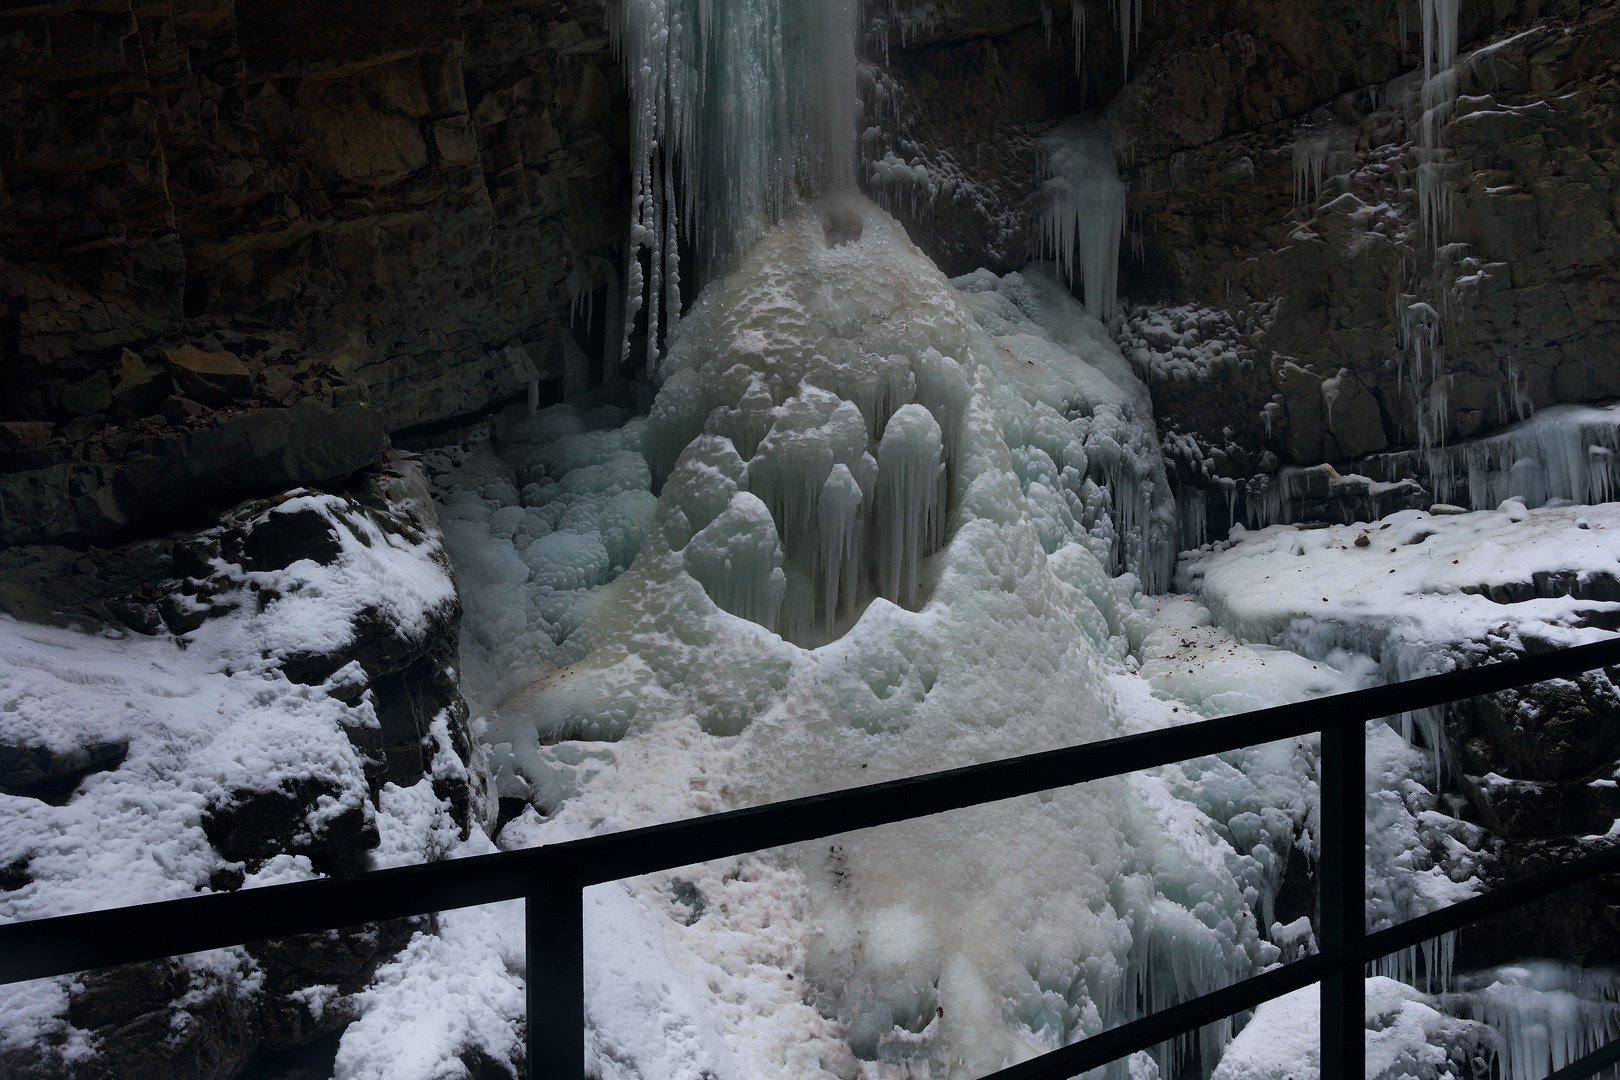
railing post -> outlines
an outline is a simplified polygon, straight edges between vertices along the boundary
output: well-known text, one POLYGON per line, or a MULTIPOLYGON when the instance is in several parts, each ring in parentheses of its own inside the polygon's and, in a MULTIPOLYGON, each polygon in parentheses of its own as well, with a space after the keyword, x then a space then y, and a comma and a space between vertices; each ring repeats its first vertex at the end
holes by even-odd
MULTIPOLYGON (((1365 724, 1358 721, 1325 729, 1322 734, 1321 781, 1321 848, 1318 877, 1321 918, 1321 948, 1325 952, 1365 937, 1365 724)), ((1324 979, 1320 986, 1320 1043, 1322 1080, 1365 1080, 1365 984, 1363 968, 1359 963, 1342 972, 1324 979)))
POLYGON ((528 1080, 584 1080, 584 1018, 583 893, 575 867, 567 864, 534 885, 526 898, 526 989, 527 1035, 526 1057, 528 1080))

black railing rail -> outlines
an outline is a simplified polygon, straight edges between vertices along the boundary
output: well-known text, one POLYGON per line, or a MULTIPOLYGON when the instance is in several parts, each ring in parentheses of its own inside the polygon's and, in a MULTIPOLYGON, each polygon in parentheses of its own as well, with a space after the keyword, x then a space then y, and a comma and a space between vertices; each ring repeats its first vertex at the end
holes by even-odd
MULTIPOLYGON (((1620 637, 1536 656, 1113 739, 532 849, 0 925, 0 985, 488 903, 526 898, 528 1065, 531 1080, 580 1080, 584 1075, 582 890, 591 885, 1017 797, 1321 731, 1322 828, 1319 876, 1321 952, 997 1072, 985 1080, 1063 1080, 1317 982, 1321 982, 1323 1080, 1360 1080, 1364 1073, 1364 964, 1560 890, 1620 869, 1620 846, 1592 855, 1371 935, 1363 930, 1365 837, 1364 726, 1369 721, 1620 663, 1620 637)), ((1559 1071, 1556 1080, 1576 1080, 1620 1059, 1617 1042, 1559 1071)))

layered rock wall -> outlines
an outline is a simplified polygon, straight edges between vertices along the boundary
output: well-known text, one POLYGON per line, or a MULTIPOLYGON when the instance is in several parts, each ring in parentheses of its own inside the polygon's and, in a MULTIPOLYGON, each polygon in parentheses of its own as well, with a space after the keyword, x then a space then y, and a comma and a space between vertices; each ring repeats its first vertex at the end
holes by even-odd
POLYGON ((623 97, 597 4, 419 0, 398 4, 190 0, 179 4, 42 3, 0 13, 0 372, 0 542, 85 541, 195 506, 342 476, 378 458, 385 434, 468 415, 559 378, 587 335, 569 333, 571 298, 612 292, 623 215, 623 97))

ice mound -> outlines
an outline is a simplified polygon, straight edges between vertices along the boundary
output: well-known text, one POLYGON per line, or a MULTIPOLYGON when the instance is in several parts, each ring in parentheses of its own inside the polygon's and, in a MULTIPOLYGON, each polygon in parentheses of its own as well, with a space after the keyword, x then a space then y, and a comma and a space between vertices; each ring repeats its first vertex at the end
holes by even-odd
MULTIPOLYGON (((1122 733, 1110 672, 1148 628, 1130 576, 1111 578, 1109 562, 1127 528, 1100 477, 1119 476, 1144 520, 1161 511, 1154 474, 1130 456, 1153 442, 1140 386, 1099 325, 1059 286, 1030 278, 947 281, 886 214, 862 202, 860 237, 828 248, 820 216, 809 210, 770 233, 684 319, 642 439, 658 503, 632 566, 610 582, 576 594, 565 649, 529 639, 548 660, 492 672, 510 687, 490 730, 509 785, 540 806, 506 827, 502 846, 550 842, 1122 733), (1009 304, 1000 325, 1028 341, 987 333, 991 304, 1009 304), (1014 299, 1053 315, 1038 325, 1014 299)), ((671 985, 661 1002, 696 1025, 685 1050, 693 1073, 816 1076, 870 1069, 873 1076, 987 1071, 1244 975, 1275 958, 1256 917, 1267 874, 1262 858, 1233 851, 1226 828, 1158 781, 1120 779, 604 888, 588 893, 589 950, 636 986, 671 985), (730 979, 660 977, 661 961, 629 961, 614 929, 627 892, 679 946, 673 968, 726 966, 730 979), (758 922, 760 904, 799 910, 794 920, 758 922), (726 1053, 701 1032, 719 1021, 726 1053)), ((650 1076, 669 1065, 670 1045, 625 1020, 607 984, 587 1005, 605 1076, 650 1076)), ((488 477, 478 513, 538 477, 488 477)), ((1224 1025, 1201 1041, 1206 1063, 1218 1056, 1224 1025)), ((1245 832, 1244 852, 1267 833, 1245 832)))
MULTIPOLYGON (((1446 1015, 1440 1000, 1390 978, 1377 976, 1367 979, 1367 1076, 1383 1078, 1477 1076, 1477 1066, 1490 1059, 1491 1035, 1480 1024, 1446 1015)), ((1319 1043, 1319 991, 1313 985, 1261 1005, 1250 1022, 1234 1040, 1211 1080, 1314 1080, 1321 1075, 1319 1043)))

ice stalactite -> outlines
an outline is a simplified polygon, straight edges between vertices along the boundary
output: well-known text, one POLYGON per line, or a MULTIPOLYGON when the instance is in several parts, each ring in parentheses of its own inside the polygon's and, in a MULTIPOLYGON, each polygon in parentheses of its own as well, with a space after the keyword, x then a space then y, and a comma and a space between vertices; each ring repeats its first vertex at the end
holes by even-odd
POLYGON ((1483 1021, 1501 1035, 1498 1064, 1502 1080, 1537 1080, 1610 1042, 1620 1031, 1620 972, 1607 968, 1584 969, 1553 961, 1532 961, 1492 969, 1471 975, 1452 1006, 1464 1015, 1483 1021))
POLYGON ((1039 222, 1041 254, 1055 258, 1072 284, 1077 270, 1083 283, 1087 313, 1106 323, 1113 318, 1117 304, 1118 251, 1125 231, 1127 203, 1125 183, 1120 178, 1111 142, 1105 128, 1075 119, 1056 126, 1041 143, 1046 154, 1048 179, 1042 184, 1047 203, 1039 222))
POLYGON ((874 549, 879 593, 907 606, 915 606, 922 560, 941 545, 944 530, 945 474, 941 428, 930 413, 920 405, 908 404, 896 411, 887 424, 878 452, 879 473, 874 509, 874 549))
POLYGON ((1142 26, 1142 12, 1145 0, 1111 0, 1112 10, 1121 40, 1123 70, 1127 79, 1129 78, 1129 65, 1133 36, 1140 38, 1142 26))
POLYGON ((1294 184, 1294 200, 1296 205, 1305 204, 1320 196, 1325 164, 1331 148, 1329 136, 1321 135, 1298 138, 1291 144, 1294 184))
POLYGON ((648 367, 679 325, 682 276, 707 279, 721 273, 801 196, 853 184, 855 95, 854 56, 856 0, 614 0, 611 23, 614 48, 624 65, 631 96, 631 224, 618 358, 629 356, 631 333, 643 308, 648 313, 648 367), (684 237, 697 265, 683 267, 680 248, 684 237))

